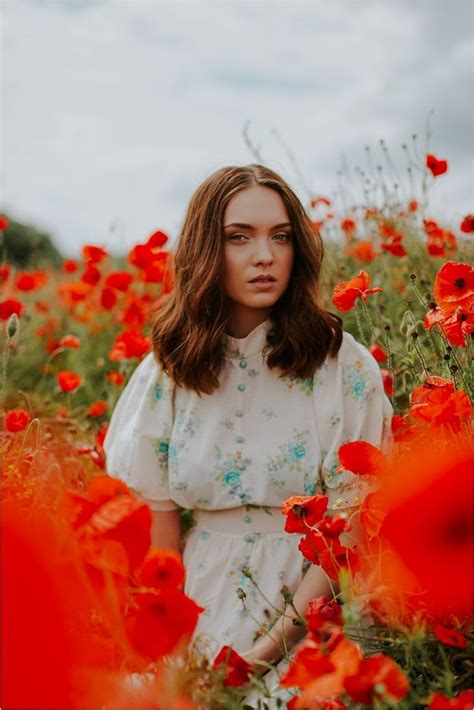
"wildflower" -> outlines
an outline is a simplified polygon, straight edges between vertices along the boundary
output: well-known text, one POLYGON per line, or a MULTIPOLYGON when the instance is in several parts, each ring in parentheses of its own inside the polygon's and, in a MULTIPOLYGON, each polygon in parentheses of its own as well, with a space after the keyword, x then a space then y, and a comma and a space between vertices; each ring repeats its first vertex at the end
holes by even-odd
POLYGON ((401 257, 406 256, 407 252, 401 242, 402 242, 403 235, 400 233, 394 233, 390 235, 387 241, 381 244, 381 249, 389 252, 395 256, 401 257))
POLYGON ((76 349, 80 347, 80 341, 78 337, 73 335, 66 335, 61 337, 59 341, 59 347, 64 347, 69 348, 76 349))
POLYGON ((109 359, 113 361, 119 361, 123 359, 135 358, 139 358, 149 351, 151 346, 151 342, 149 338, 144 336, 140 331, 130 330, 123 331, 117 335, 111 349, 109 355, 109 359))
POLYGON ((106 287, 101 290, 100 300, 102 307, 107 310, 111 310, 115 306, 117 301, 117 297, 115 292, 112 288, 106 287))
POLYGON ((6 231, 7 228, 8 230, 9 225, 9 221, 7 217, 4 215, 0 215, 0 232, 6 231))
POLYGON ((19 301, 15 299, 6 299, 0 302, 0 320, 5 321, 9 319, 12 314, 16 314, 19 318, 23 314, 24 308, 24 304, 19 301))
POLYGON ((107 410, 108 406, 107 402, 103 400, 99 400, 90 405, 88 409, 88 415, 94 417, 99 417, 103 415, 107 410))
POLYGON ((454 391, 454 385, 434 385, 429 382, 415 388, 412 392, 409 413, 412 417, 418 418, 437 426, 448 424, 456 430, 460 428, 463 421, 468 421, 472 410, 469 398, 465 392, 461 390, 454 391))
POLYGON ((426 159, 426 166, 431 172, 434 177, 438 176, 446 172, 447 172, 448 166, 447 160, 440 160, 436 158, 433 154, 427 154, 426 159))
POLYGON ((198 605, 181 591, 167 589, 165 593, 139 593, 134 595, 135 608, 130 612, 129 627, 130 639, 137 650, 140 654, 150 659, 155 660, 172 652, 184 636, 190 638, 196 626, 199 614, 205 610, 198 605))
POLYGON ((361 660, 356 674, 346 677, 343 685, 353 701, 367 705, 373 705, 374 701, 381 701, 385 699, 392 701, 402 700, 407 694, 409 690, 409 683, 407 677, 393 660, 380 653, 361 660))
POLYGON ((474 705, 474 689, 463 690, 457 697, 449 698, 442 694, 438 693, 433 695, 428 706, 428 710, 471 710, 474 705))
POLYGON ((138 571, 136 577, 138 584, 148 587, 155 587, 161 589, 165 587, 177 588, 181 589, 184 582, 184 568, 179 554, 172 550, 153 550, 148 553, 147 557, 138 571))
POLYGON ((356 230, 356 224, 355 220, 348 218, 345 219, 341 221, 341 228, 346 234, 347 236, 347 233, 352 232, 356 230))
POLYGON ((113 272, 106 277, 105 284, 106 287, 113 288, 123 292, 127 291, 134 277, 128 272, 113 272))
POLYGON ((331 200, 325 197, 316 197, 311 199, 310 204, 311 208, 315 208, 318 204, 323 204, 327 206, 331 206, 332 203, 331 200))
POLYGON ((66 370, 62 370, 57 373, 57 378, 60 388, 65 392, 70 392, 75 390, 80 385, 81 381, 81 376, 73 371, 66 370))
POLYGON ((470 233, 474 232, 474 214, 469 214, 464 217, 460 225, 460 230, 465 233, 470 233))
POLYGON ((97 445, 101 450, 103 447, 103 445, 108 428, 108 424, 104 424, 99 430, 96 434, 95 439, 97 445))
POLYGON ((374 249, 372 242, 364 241, 360 241, 355 244, 349 248, 348 253, 355 261, 362 262, 371 263, 375 258, 377 254, 374 249))
POLYGON ((7 431, 15 433, 24 430, 28 425, 31 420, 31 416, 26 410, 22 409, 15 409, 7 411, 5 419, 5 424, 7 431))
POLYGON ((219 652, 214 660, 212 668, 217 669, 224 664, 225 670, 224 685, 234 687, 240 686, 248 681, 251 671, 251 665, 229 646, 224 645, 219 652))
POLYGON ((19 326, 19 322, 16 313, 12 313, 9 318, 7 322, 7 326, 6 328, 8 337, 13 338, 17 331, 19 326))
POLYGON ((343 622, 342 615, 342 610, 337 601, 325 595, 321 595, 316 598, 311 600, 304 615, 308 625, 309 630, 313 633, 321 628, 326 623, 334 624, 341 627, 343 622))
POLYGON ((24 272, 18 276, 15 282, 15 287, 20 290, 25 291, 29 291, 38 289, 43 287, 47 280, 47 275, 45 271, 35 271, 33 272, 24 272))
POLYGON ((7 281, 10 274, 10 268, 8 264, 2 264, 0 267, 0 284, 5 282, 7 281))
POLYGON ((125 376, 121 373, 118 371, 111 371, 107 373, 107 380, 111 383, 117 386, 120 386, 124 384, 125 380, 125 376))
POLYGON ((394 382, 392 373, 388 370, 382 367, 380 371, 382 378, 383 386, 385 394, 389 397, 393 397, 394 386, 394 382))
POLYGON ((72 273, 76 272, 78 268, 78 264, 77 261, 70 259, 65 259, 62 266, 64 272, 68 273, 72 273))
POLYGON ((467 642, 465 638, 462 633, 455 629, 450 629, 445 627, 441 625, 437 625, 434 629, 434 633, 439 640, 443 643, 457 648, 463 649, 467 647, 467 642))
POLYGON ((83 282, 91 286, 95 286, 99 282, 101 278, 101 273, 93 264, 89 264, 83 274, 80 277, 83 282))
POLYGON ((322 518, 327 509, 328 501, 327 497, 320 494, 312 496, 292 496, 283 503, 282 508, 282 513, 287 516, 284 528, 286 532, 306 532, 308 528, 317 524, 322 518))
POLYGON ((386 352, 376 343, 374 343, 370 345, 369 350, 373 356, 376 360, 379 363, 384 361, 388 358, 386 352))
POLYGON ((446 313, 454 312, 459 307, 466 311, 470 309, 474 304, 474 268, 470 265, 466 263, 448 261, 441 267, 436 275, 433 290, 434 299, 439 307, 446 313))
POLYGON ((100 262, 106 257, 110 255, 104 248, 93 245, 84 245, 82 249, 82 254, 84 261, 88 264, 95 264, 100 262))
POLYGON ((338 470, 348 470, 357 475, 379 475, 385 471, 387 466, 387 461, 385 455, 375 446, 365 441, 355 441, 344 444, 339 447, 338 456, 341 465, 338 470))
POLYGON ((408 206, 408 210, 411 212, 416 212, 418 209, 418 204, 417 200, 413 199, 409 201, 408 206))
POLYGON ((424 319, 424 326, 427 330, 431 330, 435 326, 439 326, 450 344, 454 346, 462 347, 466 347, 466 338, 470 336, 474 331, 474 309, 472 306, 468 312, 458 307, 455 312, 447 313, 436 307, 427 312, 424 319))
POLYGON ((369 288, 371 279, 368 273, 362 270, 357 276, 346 282, 342 282, 334 288, 332 300, 338 310, 347 311, 354 307, 356 299, 361 297, 365 303, 369 295, 375 293, 384 291, 381 287, 369 288))

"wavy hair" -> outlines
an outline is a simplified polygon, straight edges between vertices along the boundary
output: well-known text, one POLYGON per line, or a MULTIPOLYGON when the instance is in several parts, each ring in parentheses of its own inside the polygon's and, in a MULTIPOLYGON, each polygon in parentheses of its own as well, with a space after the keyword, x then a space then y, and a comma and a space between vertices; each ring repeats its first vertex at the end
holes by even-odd
POLYGON ((152 339, 155 358, 177 385, 204 394, 212 394, 219 386, 219 376, 225 360, 224 336, 229 316, 223 281, 224 245, 224 211, 231 198, 240 190, 255 186, 264 186, 277 192, 285 204, 293 230, 294 257, 293 268, 287 289, 272 308, 270 315, 271 324, 263 354, 268 367, 281 369, 280 377, 291 375, 306 379, 312 377, 327 357, 336 355, 342 343, 342 319, 319 306, 319 278, 323 254, 323 243, 321 237, 295 193, 277 173, 259 163, 245 166, 226 166, 212 173, 195 191, 188 206, 174 256, 174 288, 160 303, 152 316, 152 339))

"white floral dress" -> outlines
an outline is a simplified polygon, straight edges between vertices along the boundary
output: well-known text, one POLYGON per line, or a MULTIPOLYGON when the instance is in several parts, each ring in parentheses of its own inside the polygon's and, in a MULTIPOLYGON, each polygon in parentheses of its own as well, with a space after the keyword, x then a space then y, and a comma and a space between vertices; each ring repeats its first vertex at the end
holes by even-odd
POLYGON ((243 653, 251 647, 260 625, 271 623, 275 607, 282 608, 281 587, 286 584, 293 593, 302 579, 304 559, 297 548, 300 535, 284 533, 281 504, 292 495, 313 494, 322 490, 329 496, 329 508, 345 508, 354 503, 354 487, 344 488, 356 477, 347 471, 337 472, 337 448, 346 441, 363 439, 380 446, 389 425, 393 408, 384 393, 379 367, 369 351, 345 331, 341 348, 336 358, 328 358, 312 378, 279 377, 277 371, 268 369, 261 355, 271 319, 267 319, 242 339, 225 336, 227 355, 217 391, 211 395, 200 395, 175 385, 149 353, 134 371, 114 410, 105 443, 108 473, 121 479, 145 499, 153 510, 193 509, 196 524, 187 535, 183 555, 186 572, 185 592, 204 607, 193 639, 198 648, 213 658, 224 643, 243 653), (246 595, 244 604, 235 591, 240 587, 246 595), (259 587, 244 573, 247 569, 259 587))

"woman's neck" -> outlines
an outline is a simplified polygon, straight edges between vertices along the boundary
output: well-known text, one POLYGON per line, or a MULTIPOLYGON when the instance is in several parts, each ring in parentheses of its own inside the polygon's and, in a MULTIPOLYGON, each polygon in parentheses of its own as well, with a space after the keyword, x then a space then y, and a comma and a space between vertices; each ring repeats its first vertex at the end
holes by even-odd
POLYGON ((227 334, 234 338, 244 338, 253 330, 270 316, 271 309, 250 309, 245 312, 231 312, 226 329, 227 334))

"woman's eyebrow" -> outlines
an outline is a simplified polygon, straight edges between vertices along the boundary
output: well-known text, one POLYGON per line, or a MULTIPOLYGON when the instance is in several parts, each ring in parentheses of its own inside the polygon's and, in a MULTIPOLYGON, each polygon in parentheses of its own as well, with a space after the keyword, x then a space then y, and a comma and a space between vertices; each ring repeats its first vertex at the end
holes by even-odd
MULTIPOLYGON (((225 225, 224 224, 224 229, 230 227, 237 227, 252 230, 255 228, 251 225, 243 223, 234 223, 236 222, 225 225)), ((292 226, 290 222, 284 222, 273 226, 271 229, 275 229, 289 226, 290 227, 292 226)))

